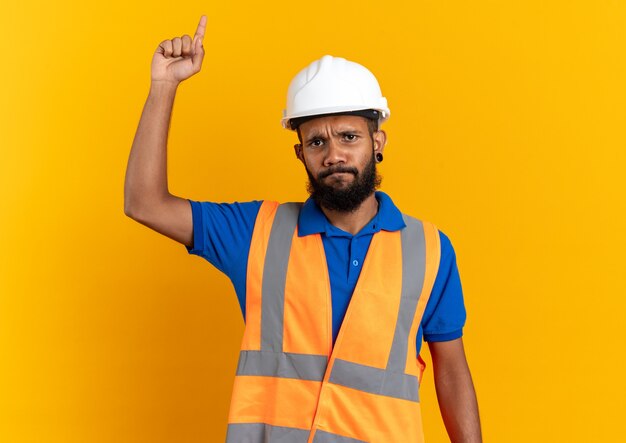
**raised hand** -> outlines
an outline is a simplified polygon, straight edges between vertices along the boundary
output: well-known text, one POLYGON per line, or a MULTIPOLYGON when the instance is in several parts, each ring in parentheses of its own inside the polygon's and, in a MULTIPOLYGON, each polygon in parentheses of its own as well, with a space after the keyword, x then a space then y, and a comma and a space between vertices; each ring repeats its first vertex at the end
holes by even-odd
POLYGON ((177 84, 190 77, 200 71, 204 54, 204 49, 202 43, 206 29, 207 17, 202 15, 195 34, 193 40, 186 34, 181 37, 175 37, 170 40, 165 40, 160 43, 153 56, 151 67, 151 78, 153 82, 169 82, 177 84))

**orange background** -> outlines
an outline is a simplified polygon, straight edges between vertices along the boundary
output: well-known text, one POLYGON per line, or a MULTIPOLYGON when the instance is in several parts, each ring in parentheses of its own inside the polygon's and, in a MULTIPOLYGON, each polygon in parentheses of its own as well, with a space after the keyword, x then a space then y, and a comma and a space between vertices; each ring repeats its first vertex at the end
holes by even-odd
MULTIPOLYGON (((360 62, 375 72, 391 107, 382 186, 404 212, 432 221, 450 237, 456 250, 468 312, 464 340, 478 395, 485 442, 607 442, 621 439, 625 393, 626 282, 624 277, 626 161, 626 4, 616 1, 433 2, 196 2, 113 2, 103 4, 59 2, 3 2, 0 8, 0 40, 4 49, 0 74, 0 398, 0 442, 223 442, 230 394, 244 324, 230 281, 202 259, 188 256, 183 246, 131 220, 123 214, 123 185, 127 158, 149 86, 151 54, 162 40, 193 33, 201 14, 209 15, 203 70, 181 85, 175 104, 169 142, 169 183, 172 194, 197 200, 244 201, 253 199, 304 200, 306 174, 292 153, 296 135, 279 127, 289 81, 305 65, 327 53, 360 62)), ((429 442, 447 441, 432 384, 432 367, 429 360, 422 393, 426 437, 429 442)))

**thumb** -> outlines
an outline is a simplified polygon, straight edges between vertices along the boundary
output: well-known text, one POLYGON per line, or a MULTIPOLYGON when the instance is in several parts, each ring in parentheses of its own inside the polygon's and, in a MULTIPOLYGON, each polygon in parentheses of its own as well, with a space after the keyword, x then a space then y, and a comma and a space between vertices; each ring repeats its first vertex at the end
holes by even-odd
POLYGON ((194 53, 192 56, 192 64, 195 69, 198 70, 200 69, 204 55, 204 48, 202 44, 202 38, 197 38, 194 42, 194 53))

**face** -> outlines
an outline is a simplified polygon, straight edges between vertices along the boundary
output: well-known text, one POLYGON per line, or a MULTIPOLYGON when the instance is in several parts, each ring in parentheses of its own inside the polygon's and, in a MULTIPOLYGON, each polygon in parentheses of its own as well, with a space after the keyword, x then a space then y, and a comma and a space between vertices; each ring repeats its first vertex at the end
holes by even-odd
POLYGON ((365 199, 372 194, 380 183, 380 179, 377 175, 374 158, 376 152, 382 152, 386 139, 385 131, 377 131, 370 137, 366 118, 357 116, 338 115, 317 118, 302 123, 299 129, 303 143, 295 146, 296 154, 305 166, 309 179, 309 191, 313 199, 327 209, 348 212, 356 210, 365 199))

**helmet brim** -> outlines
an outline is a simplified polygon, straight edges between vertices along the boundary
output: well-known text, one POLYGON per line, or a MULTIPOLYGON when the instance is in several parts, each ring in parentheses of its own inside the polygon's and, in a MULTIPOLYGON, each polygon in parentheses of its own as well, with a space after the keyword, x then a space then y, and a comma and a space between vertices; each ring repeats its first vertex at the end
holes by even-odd
POLYGON ((287 122, 288 127, 293 130, 297 130, 300 125, 305 122, 313 119, 318 118, 329 116, 344 115, 351 115, 364 117, 371 120, 380 120, 381 114, 378 110, 374 109, 360 109, 362 110, 344 111, 310 115, 292 118, 290 118, 287 122))

